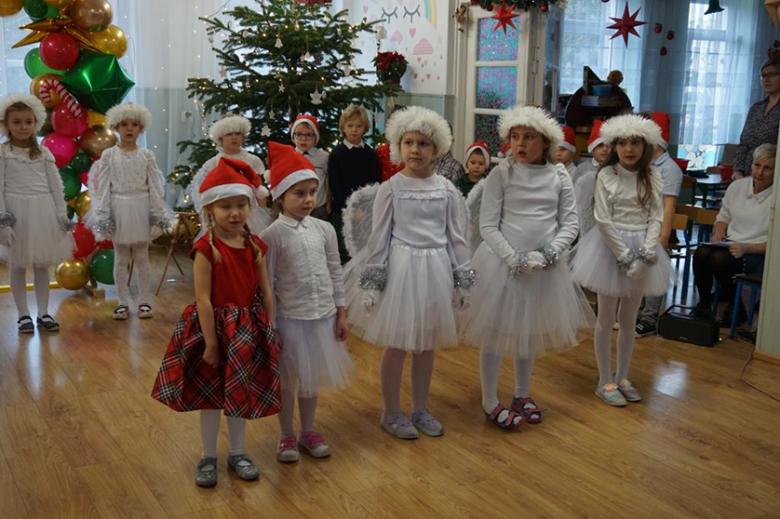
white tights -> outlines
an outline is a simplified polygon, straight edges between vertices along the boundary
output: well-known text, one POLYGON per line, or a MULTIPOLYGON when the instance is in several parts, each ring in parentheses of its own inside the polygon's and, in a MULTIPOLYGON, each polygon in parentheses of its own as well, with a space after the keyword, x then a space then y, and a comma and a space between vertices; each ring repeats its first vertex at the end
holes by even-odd
MULTIPOLYGON (((217 439, 219 431, 222 411, 218 409, 213 410, 200 410, 200 423, 203 448, 202 458, 216 458, 217 452, 217 439)), ((246 426, 246 420, 238 417, 227 417, 228 430, 230 441, 230 455, 243 454, 246 426)))
POLYGON ((598 314, 594 337, 594 349, 599 371, 599 385, 627 378, 634 346, 636 318, 642 301, 642 297, 617 297, 605 296, 598 294, 598 314), (616 316, 619 327, 617 343, 617 370, 615 380, 611 377, 611 335, 616 316))
MULTIPOLYGON (((10 286, 19 316, 29 316, 30 313, 27 302, 26 273, 26 268, 21 268, 11 267, 9 276, 10 286)), ((49 292, 50 275, 48 267, 33 267, 34 286, 37 304, 38 317, 48 314, 49 292)))
POLYGON ((129 274, 128 269, 132 259, 134 262, 134 269, 137 273, 138 277, 139 295, 139 304, 150 304, 150 274, 149 243, 142 243, 131 245, 121 245, 115 244, 114 276, 118 297, 119 305, 129 306, 129 290, 128 286, 129 274))
MULTIPOLYGON (((406 354, 405 350, 386 348, 383 354, 380 367, 380 377, 385 415, 401 412, 400 395, 401 381, 406 354)), ((432 376, 434 360, 434 350, 412 354, 411 370, 412 412, 426 410, 432 376)))
MULTIPOLYGON (((486 413, 490 413, 499 405, 498 390, 498 381, 501 367, 503 360, 503 356, 482 351, 480 355, 480 370, 482 389, 482 405, 486 413)), ((514 398, 525 398, 529 396, 529 392, 533 367, 534 357, 532 354, 528 359, 514 358, 515 370, 515 385, 514 398)))
MULTIPOLYGON (((281 437, 284 438, 294 435, 295 394, 294 390, 283 390, 281 394, 282 407, 278 415, 281 437)), ((300 427, 301 433, 314 431, 314 420, 318 397, 316 396, 306 398, 300 397, 297 398, 300 415, 300 427)))

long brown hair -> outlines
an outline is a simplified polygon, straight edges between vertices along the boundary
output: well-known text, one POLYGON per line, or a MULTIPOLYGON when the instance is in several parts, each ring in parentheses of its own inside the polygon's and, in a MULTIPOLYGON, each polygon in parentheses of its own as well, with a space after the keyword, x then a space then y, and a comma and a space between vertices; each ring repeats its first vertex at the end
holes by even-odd
MULTIPOLYGON (((10 129, 8 126, 9 115, 14 112, 28 111, 32 113, 37 126, 38 121, 35 116, 35 112, 26 104, 22 102, 17 102, 10 105, 6 110, 4 117, 5 124, 9 134, 9 145, 11 140, 10 129)), ((37 159, 42 155, 42 151, 38 142, 35 134, 28 139, 26 146, 29 150, 29 158, 33 160, 37 159)))
MULTIPOLYGON (((638 166, 637 187, 638 200, 642 208, 649 212, 653 209, 649 205, 652 195, 652 189, 651 172, 650 167, 653 161, 654 149, 646 140, 638 136, 634 136, 642 141, 644 146, 643 153, 637 165, 638 166)), ((619 163, 619 159, 617 151, 617 142, 622 139, 617 140, 610 145, 610 154, 606 161, 600 165, 597 175, 605 168, 614 166, 619 163)))

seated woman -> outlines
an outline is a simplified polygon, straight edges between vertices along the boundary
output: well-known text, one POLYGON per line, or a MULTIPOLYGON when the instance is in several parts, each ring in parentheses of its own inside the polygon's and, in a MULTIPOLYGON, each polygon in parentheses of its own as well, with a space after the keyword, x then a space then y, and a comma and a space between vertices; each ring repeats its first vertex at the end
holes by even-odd
MULTIPOLYGON (((695 282, 700 298, 697 308, 701 311, 709 312, 712 305, 712 294, 713 278, 719 282, 721 295, 729 301, 733 299, 732 276, 742 273, 762 273, 768 236, 771 200, 776 151, 776 145, 763 144, 755 149, 750 176, 734 181, 728 188, 722 202, 722 206, 716 220, 710 242, 723 245, 702 245, 695 251, 693 267, 695 282)), ((720 326, 730 326, 730 315, 726 312, 720 326)))

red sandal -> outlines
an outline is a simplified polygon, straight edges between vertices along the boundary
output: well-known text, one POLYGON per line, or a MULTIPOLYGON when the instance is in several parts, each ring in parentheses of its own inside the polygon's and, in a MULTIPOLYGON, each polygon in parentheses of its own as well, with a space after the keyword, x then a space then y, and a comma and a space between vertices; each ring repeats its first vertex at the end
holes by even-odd
POLYGON ((523 398, 513 398, 511 408, 515 412, 522 414, 526 421, 531 424, 539 424, 542 420, 542 413, 548 410, 538 406, 531 397, 525 397, 523 398), (533 407, 526 409, 524 405, 532 403, 533 407))
POLYGON ((509 410, 500 404, 498 404, 491 413, 485 413, 487 419, 500 428, 508 432, 513 432, 518 430, 525 422, 525 417, 521 414, 509 410), (504 411, 508 411, 508 415, 506 419, 502 421, 498 419, 499 415, 504 411), (520 417, 519 421, 515 423, 516 417, 520 417))

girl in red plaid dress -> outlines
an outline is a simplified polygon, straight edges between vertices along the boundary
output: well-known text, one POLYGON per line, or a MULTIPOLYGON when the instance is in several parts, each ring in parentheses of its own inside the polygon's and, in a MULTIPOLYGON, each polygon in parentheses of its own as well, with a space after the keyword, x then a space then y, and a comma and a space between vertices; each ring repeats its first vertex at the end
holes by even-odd
POLYGON ((217 482, 216 446, 222 410, 227 418, 231 447, 228 465, 243 480, 251 481, 259 478, 259 471, 243 450, 246 420, 273 415, 280 411, 277 340, 272 326, 274 306, 264 259, 268 247, 260 238, 251 234, 247 225, 251 199, 263 189, 256 173, 245 162, 223 157, 209 174, 199 188, 203 209, 201 217, 208 229, 208 233, 196 242, 192 251, 196 303, 187 307, 176 327, 153 388, 152 397, 177 411, 199 410, 203 450, 195 481, 200 487, 214 487, 217 482))

